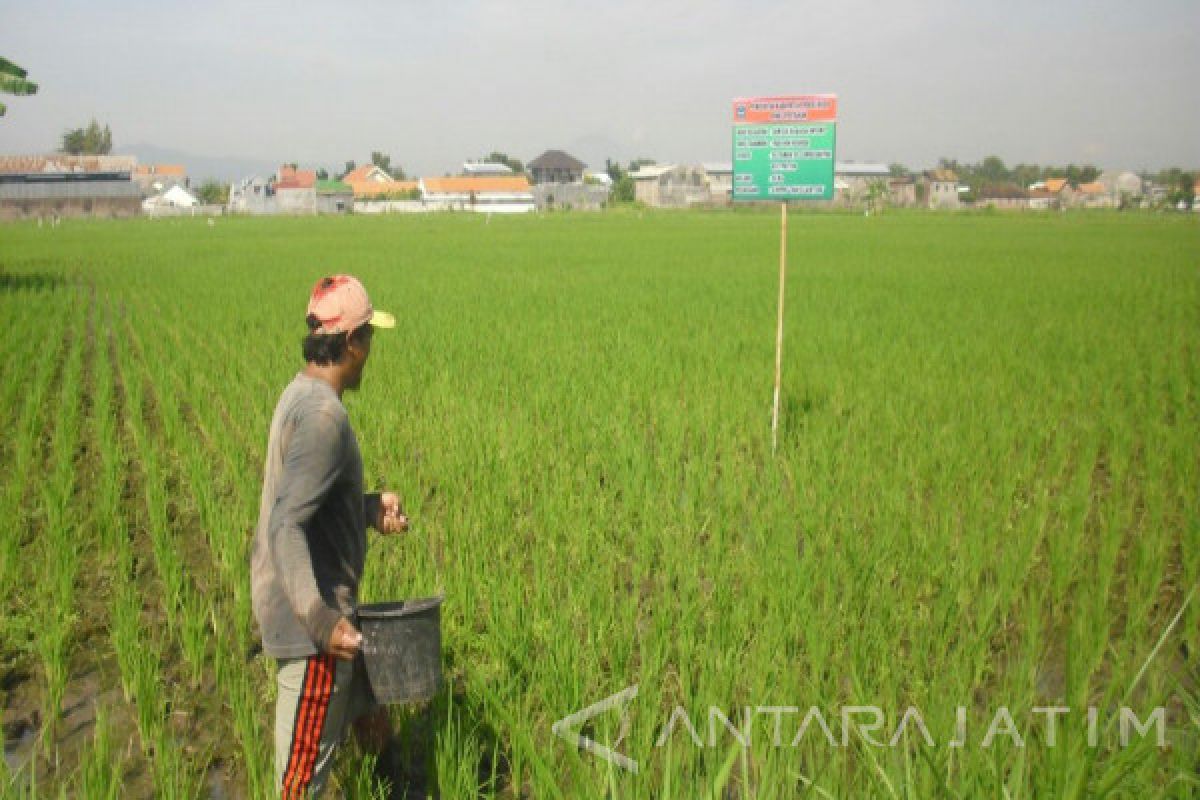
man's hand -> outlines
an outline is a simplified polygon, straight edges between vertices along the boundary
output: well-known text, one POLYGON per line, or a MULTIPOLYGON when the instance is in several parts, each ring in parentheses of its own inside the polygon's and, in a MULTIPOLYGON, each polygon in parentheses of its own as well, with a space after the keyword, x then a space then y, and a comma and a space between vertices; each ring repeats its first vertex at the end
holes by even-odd
POLYGON ((353 660, 359 651, 362 641, 362 636, 347 619, 343 617, 336 624, 330 638, 330 653, 340 660, 353 660))
POLYGON ((398 495, 392 492, 383 492, 380 497, 379 517, 375 526, 380 533, 387 534, 393 534, 405 532, 409 529, 409 522, 407 516, 403 514, 398 495))

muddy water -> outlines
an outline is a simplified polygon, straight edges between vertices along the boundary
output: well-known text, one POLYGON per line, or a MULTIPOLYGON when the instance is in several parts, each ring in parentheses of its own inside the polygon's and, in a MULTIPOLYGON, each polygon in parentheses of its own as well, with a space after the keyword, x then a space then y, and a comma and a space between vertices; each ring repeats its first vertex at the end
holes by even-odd
MULTIPOLYGON (((14 775, 21 771, 29 762, 33 754, 38 732, 35 727, 27 723, 21 723, 10 739, 10 731, 5 730, 4 756, 8 771, 14 775)), ((19 780, 21 784, 25 780, 19 780)))

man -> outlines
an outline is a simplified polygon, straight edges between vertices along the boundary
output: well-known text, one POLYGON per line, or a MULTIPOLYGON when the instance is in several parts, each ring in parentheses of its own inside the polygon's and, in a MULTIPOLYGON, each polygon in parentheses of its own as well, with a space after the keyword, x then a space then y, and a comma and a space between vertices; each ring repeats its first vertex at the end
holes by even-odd
POLYGON ((368 522, 383 534, 403 533, 409 526, 395 493, 363 494, 363 460, 341 399, 342 392, 359 388, 375 329, 395 327, 392 315, 375 311, 360 281, 348 275, 334 275, 317 282, 307 308, 308 335, 302 344, 306 366, 285 389, 274 412, 269 436, 259 517, 252 555, 252 597, 265 651, 278 661, 275 743, 275 785, 284 798, 316 796, 325 785, 337 747, 352 721, 368 749, 381 750, 390 736, 385 709, 374 706, 358 653, 362 638, 354 624, 358 586, 363 572, 368 522))

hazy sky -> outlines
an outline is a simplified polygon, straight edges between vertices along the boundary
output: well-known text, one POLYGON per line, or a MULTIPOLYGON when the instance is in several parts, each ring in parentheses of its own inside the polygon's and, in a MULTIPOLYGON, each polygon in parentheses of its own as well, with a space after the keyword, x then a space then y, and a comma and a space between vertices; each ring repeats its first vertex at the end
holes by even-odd
POLYGON ((1009 162, 1092 162, 1104 167, 1200 166, 1200 1, 1189 0, 1025 2, 770 2, 766 0, 440 2, 68 2, 0 0, 0 53, 28 69, 41 88, 34 98, 4 98, 10 111, 0 122, 0 154, 53 150, 64 130, 95 118, 112 126, 115 150, 146 143, 193 153, 337 167, 350 158, 363 163, 376 148, 413 173, 438 175, 497 148, 527 161, 547 148, 564 148, 599 168, 605 156, 690 162, 730 160, 730 100, 736 96, 834 91, 840 98, 838 158, 930 166, 942 155, 973 161, 994 153, 1009 162))

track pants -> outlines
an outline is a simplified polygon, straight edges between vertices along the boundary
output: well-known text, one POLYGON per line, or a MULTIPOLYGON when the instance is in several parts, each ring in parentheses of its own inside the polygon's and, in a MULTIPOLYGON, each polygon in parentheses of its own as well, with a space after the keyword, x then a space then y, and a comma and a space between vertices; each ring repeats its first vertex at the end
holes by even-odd
POLYGON ((375 707, 368 687, 360 658, 352 662, 339 660, 326 653, 302 658, 279 660, 275 729, 275 777, 278 796, 289 799, 316 797, 327 782, 337 748, 344 739, 350 723, 375 707))

